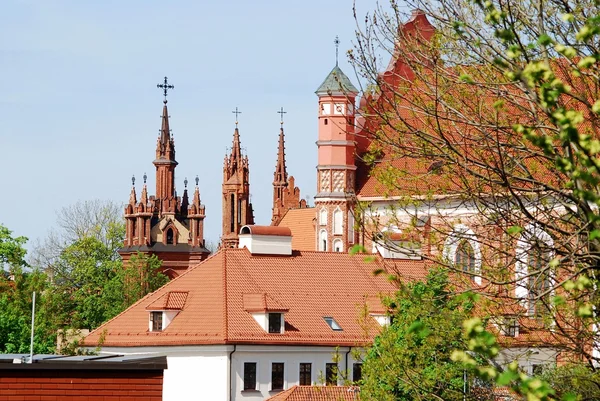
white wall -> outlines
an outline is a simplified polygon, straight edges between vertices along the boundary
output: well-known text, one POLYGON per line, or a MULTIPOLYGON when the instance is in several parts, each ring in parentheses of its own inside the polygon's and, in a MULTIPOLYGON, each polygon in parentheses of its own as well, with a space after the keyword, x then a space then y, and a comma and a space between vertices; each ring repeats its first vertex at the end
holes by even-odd
POLYGON ((135 347, 103 348, 100 354, 148 355, 166 355, 168 368, 164 371, 163 392, 163 401, 198 401, 202 400, 221 401, 229 401, 229 356, 234 346, 174 346, 172 347, 135 347))
MULTIPOLYGON (((278 393, 271 391, 271 363, 276 362, 284 362, 284 390, 299 384, 299 363, 312 363, 312 384, 323 384, 326 363, 334 362, 334 355, 336 351, 334 347, 294 346, 280 346, 238 345, 232 356, 232 362, 234 373, 232 380, 232 400, 256 401, 264 400, 278 393), (257 362, 257 391, 243 391, 243 367, 245 362, 257 362)), ((349 347, 340 347, 337 351, 339 360, 338 365, 340 373, 348 368, 348 378, 352 380, 352 366, 355 361, 353 357, 354 352, 348 353, 349 347), (346 357, 349 359, 346 367, 346 357)), ((338 384, 345 384, 340 380, 338 384)))

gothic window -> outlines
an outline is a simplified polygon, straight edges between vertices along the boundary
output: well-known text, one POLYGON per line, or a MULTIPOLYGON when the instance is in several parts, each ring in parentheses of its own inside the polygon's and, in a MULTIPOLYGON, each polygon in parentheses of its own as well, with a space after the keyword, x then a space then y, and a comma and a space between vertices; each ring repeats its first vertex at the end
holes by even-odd
POLYGON ((343 212, 339 209, 341 208, 337 207, 333 214, 333 234, 336 235, 341 235, 342 233, 343 217, 343 212))
POLYGON ((241 225, 242 219, 242 200, 240 199, 238 200, 237 211, 237 219, 238 225, 241 225))
POLYGON ((328 216, 327 210, 326 208, 322 208, 319 213, 319 224, 322 225, 327 225, 327 220, 328 216))
POLYGON ((166 244, 173 244, 174 242, 174 233, 172 228, 169 228, 166 232, 166 244))
POLYGON ((327 251, 327 231, 325 230, 321 230, 319 233, 319 242, 318 247, 319 245, 319 251, 327 251))
POLYGON ((333 243, 333 250, 336 252, 343 252, 343 243, 341 239, 335 239, 333 243))
POLYGON ((540 241, 534 241, 528 255, 528 311, 530 315, 540 316, 549 304, 550 275, 546 268, 550 258, 544 243, 540 241))
POLYGON ((471 273, 475 273, 475 258, 474 251, 472 246, 468 240, 462 240, 458 245, 456 250, 455 257, 455 267, 460 270, 466 272, 471 273))
POLYGON ((235 230, 235 195, 231 193, 230 198, 230 232, 234 232, 235 230))

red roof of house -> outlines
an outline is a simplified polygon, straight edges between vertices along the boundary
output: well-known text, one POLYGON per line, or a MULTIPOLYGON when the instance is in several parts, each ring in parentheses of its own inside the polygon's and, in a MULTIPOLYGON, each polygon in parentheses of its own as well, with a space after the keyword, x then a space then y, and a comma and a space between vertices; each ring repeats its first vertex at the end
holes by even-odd
POLYGON ((383 269, 393 274, 412 279, 425 277, 425 262, 414 260, 396 260, 390 265, 380 257, 368 262, 363 255, 351 255, 344 253, 304 251, 294 251, 291 256, 253 255, 244 247, 243 249, 223 249, 153 293, 148 295, 119 315, 90 333, 83 342, 87 346, 128 346, 191 345, 214 344, 278 344, 353 345, 370 342, 380 328, 373 318, 366 325, 375 328, 366 334, 364 321, 359 323, 361 308, 372 306, 380 312, 381 306, 373 302, 374 297, 393 293, 395 288, 384 275, 374 276, 373 271, 383 269), (160 332, 149 332, 149 306, 165 305, 165 295, 175 293, 187 293, 183 306, 167 328, 160 332), (285 329, 283 334, 269 334, 253 319, 252 312, 275 310, 284 312, 285 329), (333 317, 343 330, 333 331, 322 317, 333 317))
POLYGON ((359 399, 359 387, 353 386, 301 386, 296 385, 280 393, 266 400, 270 401, 354 401, 359 399))
POLYGON ((292 232, 292 249, 312 251, 316 250, 315 225, 316 213, 314 208, 289 209, 277 226, 288 227, 292 232))

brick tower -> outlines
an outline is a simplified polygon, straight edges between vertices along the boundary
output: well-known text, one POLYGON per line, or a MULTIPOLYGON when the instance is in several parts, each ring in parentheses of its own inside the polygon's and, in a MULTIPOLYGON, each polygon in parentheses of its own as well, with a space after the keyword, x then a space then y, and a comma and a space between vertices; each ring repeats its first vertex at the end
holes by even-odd
POLYGON ((187 188, 187 178, 184 182, 185 189, 182 197, 178 197, 175 190, 175 169, 178 163, 175 159, 175 143, 170 131, 166 95, 168 89, 172 89, 173 85, 168 85, 166 76, 165 83, 158 86, 165 90, 165 96, 160 133, 157 142, 156 157, 153 163, 156 169, 156 195, 148 197, 146 173, 144 176, 144 181, 139 203, 136 198, 135 178, 131 179, 133 186, 128 203, 125 208, 126 234, 123 248, 118 251, 126 264, 131 256, 139 252, 154 254, 162 261, 162 270, 172 279, 207 257, 210 252, 204 247, 203 228, 203 221, 205 217, 205 207, 201 204, 197 176, 193 200, 189 203, 187 188))
POLYGON ((358 92, 349 79, 341 70, 337 63, 316 92, 319 99, 318 138, 317 194, 315 196, 316 222, 316 249, 322 251, 330 251, 345 252, 356 242, 356 235, 354 231, 353 204, 355 189, 356 166, 355 161, 354 112, 355 99, 358 92))
POLYGON ((222 231, 221 246, 232 248, 238 246, 238 235, 241 227, 248 224, 254 224, 254 219, 252 206, 250 202, 249 179, 249 166, 248 157, 242 155, 237 118, 234 132, 232 149, 230 154, 225 156, 223 171, 223 182, 222 186, 223 202, 222 231))
MULTIPOLYGON (((306 201, 300 198, 300 189, 295 186, 295 181, 293 176, 288 177, 286 166, 285 153, 285 141, 283 125, 282 119, 279 137, 278 154, 276 166, 274 174, 273 189, 273 199, 272 218, 271 225, 278 225, 283 217, 289 209, 306 207, 306 201)), ((281 113, 284 113, 282 108, 281 113)))

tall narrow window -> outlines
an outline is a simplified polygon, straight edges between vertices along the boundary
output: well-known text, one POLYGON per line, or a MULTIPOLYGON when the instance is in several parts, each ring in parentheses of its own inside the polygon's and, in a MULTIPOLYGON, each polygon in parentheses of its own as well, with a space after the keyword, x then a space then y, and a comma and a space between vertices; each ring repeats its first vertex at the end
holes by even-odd
POLYGON ((472 246, 468 240, 462 240, 457 247, 455 257, 455 267, 460 270, 466 272, 471 273, 475 273, 475 260, 474 251, 472 246))
POLYGON ((341 235, 342 233, 343 217, 343 212, 338 208, 337 207, 333 214, 333 234, 336 235, 341 235))
POLYGON ((335 363, 326 363, 325 378, 326 385, 337 385, 337 379, 338 371, 337 364, 335 363))
POLYGON ((244 362, 244 377, 243 390, 256 390, 256 362, 244 362))
POLYGON ((327 251, 327 231, 325 230, 321 230, 319 234, 319 251, 327 251))
POLYGON ((355 384, 359 382, 362 378, 362 363, 354 363, 353 366, 353 381, 355 384))
POLYGON ((312 364, 310 363, 300 363, 299 370, 299 384, 301 385, 305 385, 309 386, 312 385, 312 364))
POLYGON ((230 198, 230 232, 234 232, 235 230, 235 195, 231 193, 230 198))
POLYGON ((237 219, 238 225, 240 225, 242 221, 242 201, 243 200, 239 199, 237 209, 238 207, 237 214, 237 219))
POLYGON ((162 319, 163 313, 161 312, 152 312, 150 313, 151 327, 152 327, 151 331, 162 331, 162 327, 163 327, 162 323, 162 319))
POLYGON ((322 225, 327 225, 327 209, 323 208, 322 208, 319 213, 319 224, 322 225))
POLYGON ((546 268, 549 261, 549 257, 544 243, 540 241, 535 241, 532 245, 528 257, 528 277, 529 311, 529 315, 541 316, 549 304, 550 296, 549 292, 550 286, 550 276, 546 268))
POLYGON ((271 390, 282 390, 284 386, 284 363, 272 363, 271 378, 271 390))

